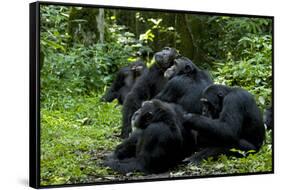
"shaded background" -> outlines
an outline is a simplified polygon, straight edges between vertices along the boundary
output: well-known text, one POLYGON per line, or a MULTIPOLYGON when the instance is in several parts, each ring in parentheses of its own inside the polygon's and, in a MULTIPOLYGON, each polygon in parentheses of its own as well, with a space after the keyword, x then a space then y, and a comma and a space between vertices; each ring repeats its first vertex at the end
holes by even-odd
POLYGON ((53 6, 41 6, 41 57, 43 101, 50 91, 59 90, 81 94, 102 89, 114 79, 114 73, 122 66, 126 65, 137 58, 137 52, 141 54, 141 58, 150 63, 153 54, 166 46, 175 47, 183 55, 189 58, 200 67, 211 71, 213 78, 219 83, 223 83, 232 86, 241 86, 257 95, 258 102, 263 108, 270 103, 272 78, 271 74, 272 54, 272 26, 271 19, 263 18, 235 17, 178 13, 168 12, 112 9, 53 6))

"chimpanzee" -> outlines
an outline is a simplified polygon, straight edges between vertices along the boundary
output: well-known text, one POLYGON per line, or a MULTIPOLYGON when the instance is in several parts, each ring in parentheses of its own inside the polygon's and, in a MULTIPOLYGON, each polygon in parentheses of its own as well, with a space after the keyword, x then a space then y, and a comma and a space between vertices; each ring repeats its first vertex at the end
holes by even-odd
POLYGON ((121 137, 128 137, 131 131, 131 118, 135 111, 136 111, 140 108, 143 101, 152 99, 155 95, 159 93, 167 82, 167 80, 164 76, 164 72, 174 63, 174 59, 178 57, 179 55, 176 50, 172 48, 166 47, 162 51, 155 53, 154 58, 155 56, 155 62, 148 70, 148 72, 144 73, 137 81, 130 92, 125 99, 122 111, 122 126, 121 137))
POLYGON ((117 147, 114 152, 104 163, 107 166, 121 173, 126 173, 136 171, 147 173, 156 173, 163 172, 178 163, 187 156, 191 155, 195 143, 192 134, 185 131, 180 123, 183 121, 183 110, 175 104, 166 103, 156 99, 151 99, 153 100, 143 102, 142 107, 137 111, 136 111, 132 117, 132 124, 135 129, 130 136, 119 145, 117 147))
POLYGON ((264 123, 266 127, 268 130, 272 130, 273 128, 273 114, 272 107, 270 107, 266 109, 264 115, 264 123))
POLYGON ((237 87, 230 87, 222 85, 211 85, 203 91, 203 94, 201 100, 203 104, 202 115, 189 113, 184 116, 185 120, 184 127, 193 129, 199 132, 199 140, 201 135, 205 141, 207 138, 207 146, 200 151, 191 156, 188 160, 196 163, 203 159, 207 158, 209 156, 216 156, 219 154, 223 153, 227 154, 231 148, 239 149, 245 151, 253 150, 258 151, 262 145, 265 135, 265 129, 264 129, 262 116, 259 109, 256 104, 255 100, 251 94, 245 90, 237 87))
POLYGON ((143 62, 139 60, 139 61, 134 62, 129 65, 122 68, 118 71, 116 78, 113 82, 110 87, 102 98, 103 101, 110 102, 116 99, 118 100, 119 104, 123 104, 124 101, 127 95, 130 91, 138 78, 144 73, 147 72, 147 68, 144 62, 143 62))
POLYGON ((167 102, 178 104, 182 106, 186 112, 193 113, 201 113, 202 105, 200 101, 201 94, 205 87, 213 83, 208 73, 199 69, 192 61, 184 57, 175 59, 175 64, 165 72, 164 76, 169 79, 168 83, 166 84, 164 88, 155 98, 167 102))

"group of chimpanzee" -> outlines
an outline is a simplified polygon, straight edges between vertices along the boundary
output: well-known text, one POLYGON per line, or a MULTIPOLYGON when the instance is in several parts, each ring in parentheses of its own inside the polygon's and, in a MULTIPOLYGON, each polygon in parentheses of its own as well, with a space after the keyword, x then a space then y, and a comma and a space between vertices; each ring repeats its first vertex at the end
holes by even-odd
POLYGON ((116 147, 115 151, 106 158, 104 165, 109 167, 121 173, 126 173, 136 171, 147 173, 159 173, 165 171, 179 163, 197 163, 210 156, 216 156, 220 154, 231 155, 235 153, 229 150, 233 148, 245 151, 252 150, 258 151, 262 145, 265 137, 265 130, 262 116, 253 96, 248 92, 241 88, 214 84, 208 72, 201 70, 189 59, 180 55, 175 49, 167 47, 154 54, 155 62, 149 69, 142 61, 137 61, 119 71, 115 80, 103 98, 104 101, 111 101, 116 98, 123 105, 122 114, 122 126, 121 137, 126 139, 116 147))

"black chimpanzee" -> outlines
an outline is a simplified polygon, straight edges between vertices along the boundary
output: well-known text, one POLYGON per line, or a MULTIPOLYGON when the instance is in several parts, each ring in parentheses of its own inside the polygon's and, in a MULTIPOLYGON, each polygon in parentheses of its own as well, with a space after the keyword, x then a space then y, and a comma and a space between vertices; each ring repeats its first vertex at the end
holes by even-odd
POLYGON ((104 163, 107 166, 121 173, 126 173, 136 171, 147 173, 156 173, 163 172, 172 167, 194 151, 195 143, 191 132, 187 133, 183 128, 181 123, 183 120, 183 110, 175 104, 166 103, 156 99, 149 101, 145 101, 140 109, 133 114, 132 119, 132 124, 135 129, 130 136, 119 145, 117 147, 114 152, 104 163))
POLYGON ((188 159, 191 162, 197 162, 209 156, 215 156, 221 153, 225 153, 227 154, 230 148, 234 148, 246 151, 251 150, 258 151, 262 145, 265 135, 265 129, 264 129, 262 116, 259 109, 256 104, 255 100, 250 93, 243 89, 234 87, 234 88, 222 85, 211 85, 204 90, 201 100, 203 104, 202 116, 200 115, 189 113, 184 116, 185 118, 184 127, 193 129, 199 132, 199 143, 200 141, 200 135, 205 141, 207 138, 206 146, 200 151, 196 153, 188 159))
POLYGON ((152 99, 155 95, 159 93, 167 82, 167 79, 163 76, 166 69, 173 65, 174 59, 179 56, 176 50, 172 48, 166 47, 162 51, 155 53, 154 58, 155 56, 155 62, 148 70, 148 72, 144 73, 137 81, 130 92, 125 99, 122 111, 122 126, 121 137, 128 137, 131 131, 131 118, 135 111, 136 111, 140 108, 143 101, 152 99))
POLYGON ((272 130, 273 128, 273 111, 272 106, 270 107, 265 110, 264 117, 264 123, 267 129, 272 130))
POLYGON ((130 91, 138 78, 144 73, 147 71, 147 67, 146 67, 145 63, 139 60, 139 61, 134 62, 127 66, 121 68, 117 73, 116 79, 115 79, 106 93, 102 98, 103 101, 110 102, 114 100, 115 99, 117 99, 120 104, 124 104, 123 103, 127 95, 130 91))
POLYGON ((192 61, 184 57, 176 59, 174 65, 165 72, 164 76, 169 79, 168 83, 166 84, 164 88, 155 98, 163 101, 177 104, 181 105, 186 112, 191 113, 201 113, 202 105, 200 101, 201 95, 203 90, 208 86, 213 83, 208 73, 199 69, 192 61))

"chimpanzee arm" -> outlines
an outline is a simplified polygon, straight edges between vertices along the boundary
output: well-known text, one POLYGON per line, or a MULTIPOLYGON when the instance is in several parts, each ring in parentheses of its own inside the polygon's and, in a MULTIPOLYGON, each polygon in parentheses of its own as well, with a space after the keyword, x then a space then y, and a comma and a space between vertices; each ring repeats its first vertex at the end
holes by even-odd
POLYGON ((186 127, 190 127, 195 130, 203 132, 205 136, 206 135, 217 138, 224 142, 234 143, 238 143, 239 139, 239 135, 242 129, 243 119, 243 114, 240 108, 240 104, 238 98, 240 97, 232 97, 234 96, 228 97, 226 96, 223 102, 223 108, 219 118, 218 119, 214 119, 199 115, 191 114, 187 114, 185 117, 185 122, 184 126, 186 127))
POLYGON ((123 117, 122 118, 122 122, 121 137, 123 138, 127 138, 131 132, 132 131, 131 124, 131 119, 133 115, 141 106, 141 104, 143 100, 140 97, 139 99, 140 94, 139 93, 138 94, 139 90, 137 91, 131 91, 127 96, 124 102, 122 112, 123 117))
POLYGON ((122 143, 117 146, 114 152, 114 157, 122 160, 123 159, 133 157, 137 156, 136 155, 136 149, 137 143, 141 135, 142 131, 140 130, 135 130, 131 135, 131 136, 124 140, 122 143))
POLYGON ((192 114, 192 116, 184 116, 188 119, 184 122, 184 127, 189 127, 193 129, 208 135, 208 136, 217 138, 224 142, 236 142, 238 139, 238 131, 234 125, 229 125, 228 123, 221 121, 218 119, 213 120, 213 119, 204 116, 196 115, 192 114))
POLYGON ((145 172, 144 168, 141 163, 142 163, 139 159, 134 157, 135 158, 130 158, 122 160, 110 160, 106 161, 103 163, 104 165, 109 167, 114 170, 119 172, 120 173, 125 174, 127 173, 136 171, 145 172))

